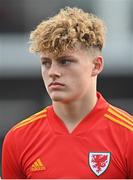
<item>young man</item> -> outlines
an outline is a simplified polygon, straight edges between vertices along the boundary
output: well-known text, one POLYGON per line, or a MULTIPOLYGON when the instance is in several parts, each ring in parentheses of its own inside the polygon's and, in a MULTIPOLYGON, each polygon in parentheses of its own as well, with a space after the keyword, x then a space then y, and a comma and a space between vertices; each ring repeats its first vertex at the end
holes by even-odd
POLYGON ((103 58, 101 53, 105 38, 105 26, 100 19, 93 15, 76 8, 68 8, 63 9, 55 16, 39 24, 32 33, 30 38, 31 42, 30 50, 33 52, 38 52, 41 60, 41 67, 43 80, 49 95, 52 101, 52 105, 35 114, 27 119, 19 123, 9 131, 5 139, 3 146, 2 168, 3 178, 42 178, 46 179, 75 178, 79 179, 100 178, 119 178, 117 179, 133 178, 133 117, 126 112, 118 108, 111 105, 103 98, 101 94, 96 91, 97 87, 97 77, 103 68, 103 58))

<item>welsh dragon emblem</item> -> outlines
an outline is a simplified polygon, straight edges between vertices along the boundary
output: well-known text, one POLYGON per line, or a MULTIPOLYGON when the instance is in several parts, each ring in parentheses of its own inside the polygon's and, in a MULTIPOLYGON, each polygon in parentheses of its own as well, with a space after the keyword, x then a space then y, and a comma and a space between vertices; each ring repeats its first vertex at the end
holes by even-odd
POLYGON ((93 172, 94 173, 98 176, 99 176, 103 173, 104 173, 108 166, 109 166, 110 160, 110 153, 108 152, 90 152, 89 155, 89 165, 91 169, 93 172))

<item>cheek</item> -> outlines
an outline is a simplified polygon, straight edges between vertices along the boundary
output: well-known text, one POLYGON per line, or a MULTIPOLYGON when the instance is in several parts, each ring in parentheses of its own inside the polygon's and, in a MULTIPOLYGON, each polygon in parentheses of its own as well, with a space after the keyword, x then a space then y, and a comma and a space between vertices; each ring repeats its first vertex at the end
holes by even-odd
POLYGON ((74 89, 77 91, 79 91, 85 87, 86 85, 87 83, 88 85, 88 81, 87 77, 82 74, 78 74, 76 75, 71 77, 70 81, 68 82, 72 84, 71 85, 73 88, 74 89))
POLYGON ((45 69, 43 68, 41 68, 41 73, 43 78, 45 78, 47 75, 47 73, 45 69))
POLYGON ((48 78, 47 74, 45 70, 41 69, 41 73, 44 83, 46 84, 48 78))
POLYGON ((77 78, 77 82, 76 82, 79 88, 81 89, 88 88, 86 87, 90 86, 92 80, 91 73, 86 71, 83 71, 77 78))

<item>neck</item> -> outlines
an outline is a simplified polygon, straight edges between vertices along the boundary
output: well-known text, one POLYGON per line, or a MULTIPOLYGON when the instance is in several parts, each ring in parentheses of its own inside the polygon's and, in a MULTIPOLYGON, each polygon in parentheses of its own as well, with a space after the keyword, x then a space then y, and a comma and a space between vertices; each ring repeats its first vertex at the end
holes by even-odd
POLYGON ((88 96, 78 100, 78 99, 69 103, 55 102, 53 102, 53 107, 55 112, 62 120, 66 126, 69 131, 72 131, 86 115, 93 109, 97 101, 97 99, 96 92, 92 92, 94 93, 88 95, 88 96))

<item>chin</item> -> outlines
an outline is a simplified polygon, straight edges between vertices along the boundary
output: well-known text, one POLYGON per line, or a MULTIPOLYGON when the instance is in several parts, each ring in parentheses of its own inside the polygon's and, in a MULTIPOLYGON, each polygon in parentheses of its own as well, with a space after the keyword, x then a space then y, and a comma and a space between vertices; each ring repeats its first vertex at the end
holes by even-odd
POLYGON ((52 101, 57 102, 63 102, 61 103, 65 102, 63 103, 70 101, 68 100, 69 98, 62 95, 63 96, 59 95, 51 95, 50 97, 52 101))
POLYGON ((69 96, 67 92, 67 94, 65 93, 53 93, 49 94, 49 95, 52 101, 66 103, 71 102, 73 100, 73 96, 70 96, 70 93, 69 96))
POLYGON ((59 97, 55 96, 57 97, 53 96, 55 97, 51 97, 51 100, 54 102, 59 102, 64 104, 68 104, 72 102, 74 100, 66 97, 61 97, 57 96, 59 97))
POLYGON ((66 99, 62 98, 55 97, 57 98, 51 98, 53 102, 54 102, 67 103, 68 101, 66 99))
POLYGON ((50 95, 51 100, 53 101, 60 102, 58 101, 63 101, 65 98, 59 95, 51 94, 53 95, 50 95))

